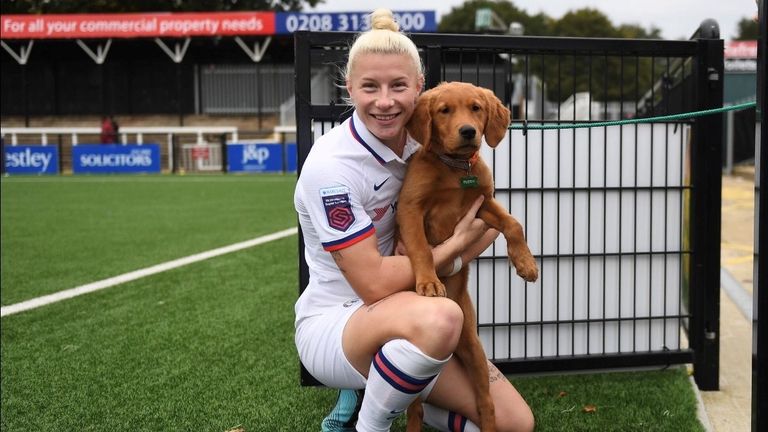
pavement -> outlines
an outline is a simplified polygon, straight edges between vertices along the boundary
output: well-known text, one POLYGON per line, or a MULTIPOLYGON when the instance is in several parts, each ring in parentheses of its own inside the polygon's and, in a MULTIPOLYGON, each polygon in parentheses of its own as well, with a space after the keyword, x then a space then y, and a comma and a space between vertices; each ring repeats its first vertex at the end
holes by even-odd
POLYGON ((754 216, 754 166, 738 166, 732 174, 723 176, 722 189, 721 270, 720 365, 720 391, 700 392, 706 416, 711 430, 715 432, 751 432, 751 380, 752 324, 751 320, 753 283, 754 216))

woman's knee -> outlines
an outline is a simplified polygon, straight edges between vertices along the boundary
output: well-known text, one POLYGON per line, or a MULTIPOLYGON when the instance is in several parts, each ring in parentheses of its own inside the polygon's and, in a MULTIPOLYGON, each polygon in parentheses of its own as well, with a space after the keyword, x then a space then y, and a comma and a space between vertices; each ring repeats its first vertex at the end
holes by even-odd
POLYGON ((463 327, 463 314, 458 304, 448 298, 429 298, 412 317, 411 335, 407 339, 412 339, 411 342, 418 346, 428 355, 443 358, 449 355, 454 351, 463 327))
POLYGON ((506 412, 496 409, 496 416, 497 432, 530 432, 534 430, 535 424, 535 419, 532 412, 527 404, 524 403, 520 406, 516 406, 506 412))

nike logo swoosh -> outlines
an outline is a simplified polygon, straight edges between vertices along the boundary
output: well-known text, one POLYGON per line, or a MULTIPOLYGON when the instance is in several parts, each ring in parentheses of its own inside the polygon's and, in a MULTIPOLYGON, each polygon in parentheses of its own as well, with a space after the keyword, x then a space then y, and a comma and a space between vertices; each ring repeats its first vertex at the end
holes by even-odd
POLYGON ((379 184, 374 184, 374 190, 377 191, 390 179, 390 177, 386 177, 388 178, 384 180, 384 181, 379 184))

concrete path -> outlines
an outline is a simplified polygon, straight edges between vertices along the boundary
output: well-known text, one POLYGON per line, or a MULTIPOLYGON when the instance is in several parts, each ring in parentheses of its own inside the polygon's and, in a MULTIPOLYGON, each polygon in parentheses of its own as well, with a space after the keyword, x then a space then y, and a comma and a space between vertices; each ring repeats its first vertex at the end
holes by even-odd
POLYGON ((714 432, 749 432, 751 428, 751 366, 752 334, 751 317, 753 278, 754 214, 754 167, 739 167, 732 176, 723 177, 722 223, 721 240, 721 264, 724 273, 721 277, 720 372, 720 391, 701 393, 708 418, 714 432))

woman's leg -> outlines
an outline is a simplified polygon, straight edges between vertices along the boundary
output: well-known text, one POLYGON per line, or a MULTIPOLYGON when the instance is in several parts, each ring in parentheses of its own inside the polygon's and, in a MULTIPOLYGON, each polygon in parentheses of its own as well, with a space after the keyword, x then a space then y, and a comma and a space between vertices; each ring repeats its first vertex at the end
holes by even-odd
POLYGON ((463 323, 463 315, 458 305, 450 299, 437 297, 422 297, 413 292, 401 292, 392 295, 374 304, 361 306, 349 319, 343 332, 342 345, 348 360, 359 372, 366 376, 373 357, 378 350, 387 342, 394 339, 405 339, 421 349, 425 354, 434 358, 445 358, 451 355, 456 347, 463 323))
POLYGON ((360 307, 348 320, 343 332, 342 343, 347 360, 360 372, 368 378, 364 397, 357 423, 358 431, 387 431, 392 423, 436 376, 450 358, 458 340, 463 321, 463 316, 457 304, 449 299, 421 297, 410 291, 395 294, 372 305, 360 307))
MULTIPOLYGON (((432 417, 444 417, 445 426, 437 425, 432 425, 445 430, 453 431, 450 420, 455 418, 454 414, 459 414, 475 424, 479 422, 476 406, 475 397, 466 371, 461 363, 453 357, 444 367, 431 393, 427 396, 426 403, 445 410, 432 417)), ((492 363, 488 362, 491 396, 494 402, 497 432, 514 431, 532 431, 534 427, 534 417, 526 402, 509 381, 492 363)), ((425 411, 431 408, 425 405, 425 411)))

